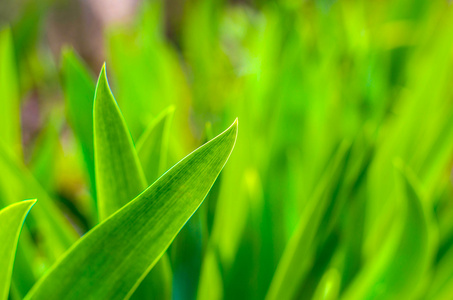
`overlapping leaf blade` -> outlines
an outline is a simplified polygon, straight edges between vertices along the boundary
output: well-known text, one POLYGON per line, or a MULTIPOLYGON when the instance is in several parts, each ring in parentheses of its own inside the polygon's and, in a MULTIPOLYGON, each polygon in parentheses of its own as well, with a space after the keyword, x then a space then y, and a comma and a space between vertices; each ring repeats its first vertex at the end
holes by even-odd
POLYGON ((9 290, 10 288, 11 276, 14 263, 15 253, 21 229, 26 216, 30 209, 35 204, 36 200, 28 200, 13 204, 12 204, 1 210, 0 211, 0 271, 0 300, 4 300, 8 299, 9 290))
POLYGON ((186 157, 167 172, 158 180, 135 199, 83 237, 70 249, 62 260, 52 268, 46 276, 40 280, 28 295, 26 299, 119 299, 128 298, 165 251, 179 231, 203 201, 229 157, 235 144, 237 133, 237 121, 230 128, 186 157))
MULTIPOLYGON (((146 179, 126 123, 109 87, 104 66, 101 71, 96 89, 94 105, 94 143, 97 193, 99 218, 101 222, 137 196, 147 187, 146 179)), ((165 256, 156 266, 145 280, 144 286, 138 290, 141 295, 153 295, 155 299, 171 299, 171 270, 167 256, 165 256)))
POLYGON ((128 129, 117 104, 110 90, 107 79, 104 65, 100 73, 96 89, 93 114, 94 126, 95 167, 98 207, 100 221, 105 219, 135 197, 146 188, 146 181, 128 129))

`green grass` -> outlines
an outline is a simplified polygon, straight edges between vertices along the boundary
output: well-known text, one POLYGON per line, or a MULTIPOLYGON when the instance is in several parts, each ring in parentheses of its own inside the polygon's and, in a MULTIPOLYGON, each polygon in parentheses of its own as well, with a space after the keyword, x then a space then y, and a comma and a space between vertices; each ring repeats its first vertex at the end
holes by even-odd
POLYGON ((0 299, 8 299, 278 299, 453 299, 453 211, 451 173, 453 162, 453 6, 447 1, 322 1, 229 1, 193 0, 175 9, 161 1, 145 1, 130 22, 106 24, 97 48, 105 63, 95 62, 81 43, 60 48, 52 44, 54 13, 73 9, 64 3, 23 1, 0 35, 0 254, 0 299))

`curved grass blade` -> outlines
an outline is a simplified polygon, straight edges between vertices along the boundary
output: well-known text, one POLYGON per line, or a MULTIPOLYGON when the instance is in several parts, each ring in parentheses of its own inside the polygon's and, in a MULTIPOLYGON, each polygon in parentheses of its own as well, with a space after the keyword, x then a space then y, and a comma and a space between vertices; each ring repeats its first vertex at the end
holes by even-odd
POLYGON ((10 290, 11 277, 17 245, 21 229, 26 216, 30 209, 36 202, 36 200, 28 200, 12 204, 1 210, 0 211, 0 222, 1 226, 0 231, 0 277, 0 300, 4 300, 8 299, 9 290, 10 290))
POLYGON ((25 299, 120 299, 129 298, 141 281, 152 268, 169 246, 183 226, 201 204, 227 161, 234 147, 237 134, 237 120, 227 130, 183 159, 141 194, 109 218, 85 235, 66 253, 65 257, 48 272, 35 286, 25 299))
POLYGON ((127 126, 109 87, 104 64, 101 70, 96 88, 93 115, 94 142, 95 156, 95 171, 99 218, 102 221, 122 207, 146 188, 146 181, 130 134, 128 131, 127 126))
MULTIPOLYGON (((94 141, 96 180, 99 218, 100 222, 104 220, 137 196, 148 186, 139 159, 126 123, 109 87, 104 64, 100 73, 95 93, 94 110, 94 141)), ((166 254, 144 281, 142 286, 137 290, 139 294, 144 297, 151 295, 156 299, 171 299, 171 270, 168 258, 166 254)))

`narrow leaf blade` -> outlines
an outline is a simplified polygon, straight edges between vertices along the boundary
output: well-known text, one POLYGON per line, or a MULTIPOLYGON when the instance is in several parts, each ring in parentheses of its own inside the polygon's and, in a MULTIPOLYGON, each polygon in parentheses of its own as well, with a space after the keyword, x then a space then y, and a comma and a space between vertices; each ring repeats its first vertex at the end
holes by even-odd
POLYGON ((0 211, 0 222, 1 226, 0 231, 0 276, 0 300, 8 299, 9 289, 10 289, 11 277, 15 256, 18 241, 21 229, 26 216, 30 209, 36 202, 36 200, 27 200, 10 205, 0 211))
POLYGON ((117 104, 111 92, 107 79, 104 65, 99 76, 95 94, 94 109, 93 119, 94 123, 95 170, 99 216, 100 220, 103 220, 119 209, 130 200, 134 198, 146 188, 146 181, 129 131, 117 104))
POLYGON ((186 157, 167 172, 158 180, 135 199, 83 237, 68 251, 63 259, 41 279, 25 299, 79 299, 83 298, 104 299, 121 299, 128 298, 167 249, 183 226, 201 204, 227 161, 235 144, 237 133, 237 120, 230 128, 186 157))
MULTIPOLYGON (((104 65, 101 71, 96 89, 94 107, 94 128, 96 180, 99 218, 101 222, 137 196, 147 187, 146 179, 130 134, 123 116, 109 87, 104 65)), ((142 288, 138 289, 138 294, 133 297, 137 299, 146 298, 151 295, 156 299, 170 299, 171 283, 171 269, 167 256, 163 258, 143 282, 142 288)))

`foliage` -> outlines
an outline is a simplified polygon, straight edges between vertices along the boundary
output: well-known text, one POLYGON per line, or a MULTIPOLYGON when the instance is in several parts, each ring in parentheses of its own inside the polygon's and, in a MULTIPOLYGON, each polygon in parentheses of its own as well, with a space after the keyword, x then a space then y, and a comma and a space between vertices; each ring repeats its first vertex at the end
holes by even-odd
POLYGON ((71 8, 62 3, 25 1, 9 26, 0 31, 0 229, 0 273, 0 298, 21 299, 338 299, 453 299, 453 207, 450 174, 453 162, 453 54, 453 6, 447 1, 341 1, 230 1, 193 0, 176 10, 162 1, 143 1, 131 22, 105 25, 99 51, 106 63, 97 62, 77 44, 55 49, 48 26, 55 11, 71 8))

